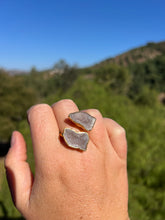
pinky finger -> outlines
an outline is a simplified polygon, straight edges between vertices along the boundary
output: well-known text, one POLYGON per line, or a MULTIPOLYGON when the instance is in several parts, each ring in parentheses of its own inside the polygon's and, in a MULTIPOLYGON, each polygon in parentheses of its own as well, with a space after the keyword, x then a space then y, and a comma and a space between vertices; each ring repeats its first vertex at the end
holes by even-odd
POLYGON ((113 120, 108 118, 104 118, 104 123, 107 130, 108 135, 110 139, 112 145, 115 151, 120 158, 126 160, 127 156, 127 143, 125 129, 122 127, 117 123, 113 120))

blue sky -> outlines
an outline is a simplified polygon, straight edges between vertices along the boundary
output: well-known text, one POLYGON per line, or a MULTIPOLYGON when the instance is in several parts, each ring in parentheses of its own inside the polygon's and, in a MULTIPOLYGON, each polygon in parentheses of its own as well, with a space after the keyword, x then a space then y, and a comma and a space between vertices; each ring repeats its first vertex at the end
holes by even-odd
POLYGON ((88 66, 110 57, 112 57, 135 47, 140 46, 152 41, 156 42, 165 40, 165 1, 163 0, 112 0, 35 0, 0 0, 0 67, 11 69, 17 69, 28 70, 34 66, 38 69, 50 68, 60 59, 65 59, 70 65, 77 64, 81 67, 88 66))

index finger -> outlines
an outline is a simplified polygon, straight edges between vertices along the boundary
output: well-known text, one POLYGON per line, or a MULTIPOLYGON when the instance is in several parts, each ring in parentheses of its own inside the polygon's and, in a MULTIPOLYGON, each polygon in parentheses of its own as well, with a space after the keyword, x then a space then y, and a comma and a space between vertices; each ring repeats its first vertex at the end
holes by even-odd
POLYGON ((53 112, 51 107, 49 105, 45 104, 41 104, 33 106, 28 110, 28 119, 30 127, 34 153, 35 163, 36 169, 43 167, 51 161, 50 159, 56 155, 60 145, 59 138, 59 130, 56 119, 53 112))

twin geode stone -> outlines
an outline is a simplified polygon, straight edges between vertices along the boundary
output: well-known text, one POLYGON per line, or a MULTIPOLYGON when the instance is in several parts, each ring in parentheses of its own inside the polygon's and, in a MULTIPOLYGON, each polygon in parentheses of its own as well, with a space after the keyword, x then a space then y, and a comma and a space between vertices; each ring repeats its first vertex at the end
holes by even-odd
POLYGON ((85 131, 89 131, 92 130, 96 120, 96 118, 92 116, 85 112, 83 112, 79 111, 81 112, 76 112, 69 114, 68 118, 75 124, 79 127, 80 127, 84 130, 84 132, 78 132, 70 128, 65 128, 63 133, 62 135, 66 143, 69 147, 85 151, 87 149, 87 145, 89 141, 89 136, 87 132, 85 132, 85 131))

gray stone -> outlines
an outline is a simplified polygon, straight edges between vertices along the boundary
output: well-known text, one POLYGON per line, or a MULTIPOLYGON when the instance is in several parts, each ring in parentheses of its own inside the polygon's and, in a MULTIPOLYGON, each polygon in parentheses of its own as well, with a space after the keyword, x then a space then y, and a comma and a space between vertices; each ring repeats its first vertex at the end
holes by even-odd
POLYGON ((65 128, 63 133, 63 137, 67 145, 72 148, 79 149, 85 151, 87 149, 87 145, 89 141, 89 137, 87 132, 77 132, 72 129, 69 128, 65 128))
POLYGON ((96 119, 96 118, 92 116, 85 112, 80 112, 82 111, 78 112, 70 113, 68 117, 69 117, 70 120, 78 126, 87 131, 93 130, 92 129, 95 123, 96 119))

